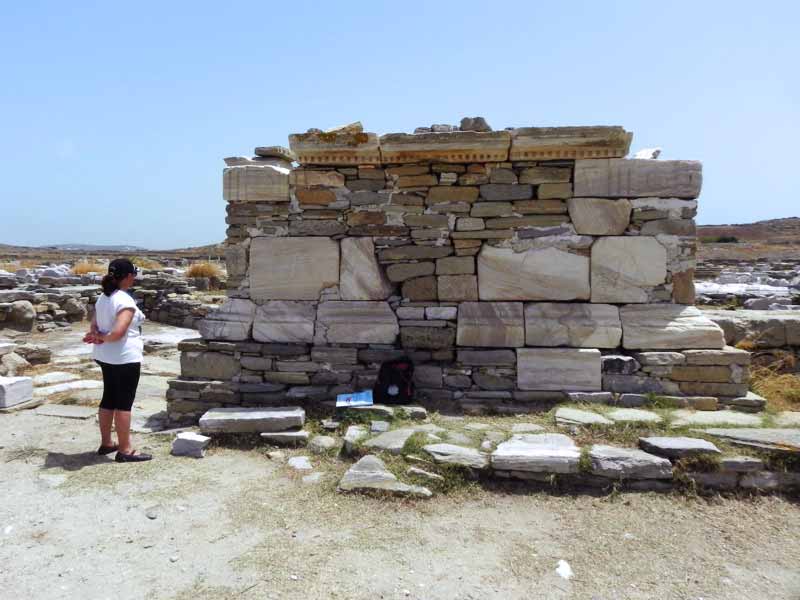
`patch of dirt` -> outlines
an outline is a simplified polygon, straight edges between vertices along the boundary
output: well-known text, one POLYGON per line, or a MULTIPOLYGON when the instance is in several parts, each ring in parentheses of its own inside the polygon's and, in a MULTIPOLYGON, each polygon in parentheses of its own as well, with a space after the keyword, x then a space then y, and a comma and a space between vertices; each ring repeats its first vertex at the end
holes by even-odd
POLYGON ((168 436, 139 436, 140 447, 152 451, 157 459, 146 465, 121 465, 92 453, 98 441, 94 423, 42 417, 26 411, 0 416, 0 469, 3 481, 3 502, 0 506, 0 586, 9 597, 31 598, 210 599, 230 598, 463 599, 595 598, 602 599, 743 598, 798 599, 800 588, 800 506, 780 497, 692 499, 677 495, 617 494, 603 497, 558 495, 513 485, 490 490, 474 485, 428 501, 412 501, 336 493, 336 478, 347 465, 328 457, 311 461, 328 476, 321 485, 309 485, 259 448, 250 449, 213 446, 204 460, 170 457, 168 436), (558 560, 567 560, 576 575, 569 582, 555 573, 558 560))

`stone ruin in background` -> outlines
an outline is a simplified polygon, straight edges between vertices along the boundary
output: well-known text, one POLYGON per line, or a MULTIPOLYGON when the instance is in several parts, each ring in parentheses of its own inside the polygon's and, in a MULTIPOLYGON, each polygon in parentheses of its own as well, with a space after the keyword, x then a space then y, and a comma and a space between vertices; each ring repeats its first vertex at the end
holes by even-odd
POLYGON ((749 353, 725 346, 722 330, 694 307, 695 222, 703 172, 699 161, 625 160, 633 135, 620 127, 521 128, 494 132, 479 118, 463 120, 461 129, 442 126, 380 136, 363 131, 359 123, 327 132, 314 129, 289 136, 290 150, 280 147, 257 147, 255 158, 227 158, 222 185, 227 206, 228 301, 200 325, 202 339, 182 342, 182 377, 169 383, 168 408, 172 421, 193 422, 211 407, 303 405, 312 408, 345 392, 372 388, 381 362, 407 354, 414 362, 418 402, 438 410, 511 413, 542 409, 563 400, 642 405, 656 395, 674 397, 674 403, 713 410, 720 403, 747 408, 749 353))

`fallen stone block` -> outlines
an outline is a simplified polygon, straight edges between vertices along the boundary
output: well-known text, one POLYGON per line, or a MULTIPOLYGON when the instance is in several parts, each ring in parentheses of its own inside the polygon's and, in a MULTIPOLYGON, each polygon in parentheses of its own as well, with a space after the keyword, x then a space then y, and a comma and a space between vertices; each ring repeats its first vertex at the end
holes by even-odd
POLYGON ((589 457, 591 461, 591 473, 598 476, 616 479, 670 479, 672 475, 672 466, 670 460, 636 449, 615 447, 606 445, 593 445, 589 451, 589 457))
POLYGON ((339 491, 348 492, 354 491, 359 492, 379 491, 397 495, 425 498, 432 497, 431 491, 425 487, 405 484, 401 482, 388 470, 383 462, 377 456, 367 455, 354 464, 345 474, 340 481, 338 487, 339 491))
POLYGON ((433 444, 424 446, 424 451, 428 453, 433 458, 436 463, 448 464, 479 469, 485 469, 489 464, 488 456, 474 449, 453 444, 443 443, 441 444, 433 444))
POLYGON ((684 437, 643 437, 638 439, 640 447, 646 452, 672 459, 678 459, 690 456, 695 456, 703 454, 720 454, 720 450, 713 444, 703 439, 684 437))
POLYGON ((302 408, 294 407, 280 407, 278 408, 215 408, 208 411, 200 418, 200 427, 203 432, 224 433, 251 433, 274 432, 300 428, 305 424, 305 412, 302 408))
POLYGON ((580 456, 580 451, 570 437, 560 434, 514 434, 510 440, 499 444, 496 450, 491 454, 491 465, 495 470, 545 473, 577 473, 580 456))
POLYGON ((211 441, 211 438, 194 432, 180 432, 173 441, 171 449, 171 454, 175 456, 185 456, 197 458, 203 458, 205 454, 205 450, 211 441))

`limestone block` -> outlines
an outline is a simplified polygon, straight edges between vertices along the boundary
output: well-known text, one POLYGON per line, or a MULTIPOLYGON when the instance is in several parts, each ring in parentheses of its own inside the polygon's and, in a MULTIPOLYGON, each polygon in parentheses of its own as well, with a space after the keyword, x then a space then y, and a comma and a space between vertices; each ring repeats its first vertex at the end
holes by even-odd
POLYGON ((519 183, 536 185, 548 183, 566 183, 570 181, 571 177, 571 168, 567 167, 556 167, 538 166, 523 169, 519 176, 519 183))
POLYGON ((338 131, 336 132, 315 132, 289 135, 289 143, 291 151, 296 155, 299 163, 310 165, 335 165, 340 166, 355 165, 379 165, 381 161, 377 134, 360 131, 338 131))
POLYGON ((525 200, 533 197, 533 189, 531 185, 521 184, 486 184, 480 186, 480 194, 483 199, 490 201, 504 201, 525 200))
POLYGON ((171 454, 175 456, 186 456, 196 458, 203 458, 205 454, 205 450, 212 438, 190 431, 178 433, 172 443, 171 454))
POLYGON ((429 188, 426 198, 426 205, 455 202, 460 202, 473 203, 477 200, 479 192, 479 188, 472 186, 437 186, 429 188))
POLYGON ((384 300, 392 294, 393 287, 378 264, 373 239, 368 237, 360 238, 346 238, 341 240, 341 256, 339 288, 342 300, 384 300))
POLYGON ((491 465, 495 470, 529 472, 556 473, 577 473, 579 468, 580 451, 571 438, 562 434, 541 433, 543 434, 518 434, 512 435, 511 439, 500 444, 491 456, 491 465))
POLYGON ((617 348, 622 336, 622 330, 619 314, 619 309, 615 306, 603 304, 575 303, 534 303, 525 305, 525 318, 526 346, 564 346, 586 348, 617 348))
POLYGON ((666 250, 656 239, 648 237, 607 237, 598 239, 592 246, 591 257, 591 301, 598 303, 639 303, 648 302, 648 289, 665 282, 667 258, 666 250))
POLYGON ((525 338, 522 303, 513 302, 464 302, 459 305, 457 335, 457 345, 462 346, 493 347, 519 347, 524 346, 525 338))
POLYGON ((198 328, 202 337, 207 340, 242 341, 247 340, 250 336, 256 306, 249 300, 232 298, 227 300, 222 306, 210 312, 205 319, 199 321, 198 328))
POLYGON ((478 257, 479 296, 481 300, 588 300, 590 296, 589 269, 589 258, 552 247, 533 249, 518 253, 509 248, 501 248, 484 245, 478 257))
POLYGON ((459 256, 457 257, 448 257, 436 260, 436 275, 442 275, 475 274, 475 262, 473 257, 467 256, 459 256))
POLYGON ((231 355, 214 352, 182 352, 180 360, 181 364, 181 375, 184 377, 193 377, 214 380, 230 380, 240 372, 240 362, 231 355))
POLYGON ((423 450, 431 456, 436 463, 443 464, 448 464, 477 469, 483 469, 488 466, 489 460, 487 455, 474 449, 447 443, 441 443, 424 446, 423 450))
POLYGON ((708 318, 696 307, 666 304, 655 304, 653 305, 629 305, 621 307, 620 314, 623 331, 623 347, 627 349, 658 350, 702 349, 722 349, 725 345, 722 329, 708 318))
POLYGON ((5 409, 31 400, 33 395, 33 380, 29 377, 6 377, 0 376, 0 408, 5 409))
POLYGON ((270 165, 264 166, 250 166, 230 167, 223 170, 223 198, 229 202, 289 202, 289 169, 270 165))
POLYGON ((380 149, 383 163, 413 163, 427 161, 433 161, 445 163, 492 162, 503 162, 507 160, 511 139, 510 133, 506 131, 486 132, 456 131, 449 133, 437 133, 407 134, 403 133, 387 134, 380 137, 380 149))
POLYGON ((284 431, 303 427, 305 420, 305 412, 302 408, 294 407, 258 408, 237 408, 215 408, 208 411, 201 417, 199 423, 201 431, 205 432, 228 433, 255 433, 284 431))
POLYGON ((672 465, 668 459, 656 456, 637 449, 615 447, 606 445, 593 445, 588 452, 592 467, 591 470, 592 474, 602 477, 617 479, 670 479, 672 475, 672 465))
POLYGON ((437 278, 438 299, 441 301, 461 302, 466 301, 478 300, 478 294, 477 279, 475 275, 444 275, 437 278))
POLYGON ((417 277, 421 277, 431 275, 435 272, 435 264, 432 262, 425 261, 414 263, 401 263, 389 265, 386 270, 386 274, 389 280, 395 282, 402 282, 417 277))
POLYGON ((451 328, 427 327, 413 326, 401 328, 401 343, 404 348, 429 349, 433 350, 452 347, 455 341, 455 330, 451 328))
POLYGON ((315 336, 315 343, 358 343, 393 344, 399 332, 399 326, 395 315, 387 302, 371 302, 333 301, 321 303, 318 307, 315 336))
POLYGON ((322 186, 326 187, 339 188, 345 186, 345 176, 338 172, 333 170, 314 170, 296 169, 290 172, 290 183, 292 186, 301 187, 322 186))
POLYGON ((546 183, 538 186, 537 191, 537 198, 542 199, 567 199, 573 196, 571 183, 546 183))
POLYGON ((516 161, 549 160, 559 159, 624 157, 628 152, 633 134, 618 126, 597 126, 593 127, 531 127, 512 129, 512 140, 509 160, 516 161))
POLYGON ((437 278, 432 276, 425 276, 423 277, 417 277, 403 282, 402 287, 402 296, 412 301, 433 301, 437 300, 438 289, 437 278))
POLYGON ((339 284, 339 244, 331 239, 295 237, 275 238, 258 237, 252 240, 250 254, 250 292, 253 300, 317 300, 323 289, 339 284))
POLYGON ((296 343, 309 343, 313 341, 316 316, 315 304, 311 302, 293 301, 269 301, 257 307, 254 318, 253 337, 256 341, 263 342, 296 343))
POLYGON ((621 235, 627 228, 629 224, 631 211, 631 203, 626 199, 584 198, 572 198, 567 201, 569 215, 578 234, 587 235, 610 235, 614 236, 621 235))
POLYGON ((286 162, 292 162, 297 160, 297 158, 292 151, 287 148, 280 146, 264 146, 260 147, 255 147, 254 154, 259 157, 272 158, 280 159, 286 162))
POLYGON ((241 278, 246 276, 248 263, 248 253, 247 246, 240 244, 234 244, 225 247, 226 270, 229 278, 241 278))
POLYGON ((601 355, 599 350, 587 349, 545 348, 547 349, 519 348, 517 352, 517 383, 519 388, 523 390, 562 391, 602 391, 601 364, 601 355))
POLYGON ((613 158, 605 160, 579 160, 575 161, 574 186, 574 196, 581 197, 637 198, 642 197, 686 198, 693 199, 699 196, 702 184, 702 164, 696 161, 626 160, 613 158))

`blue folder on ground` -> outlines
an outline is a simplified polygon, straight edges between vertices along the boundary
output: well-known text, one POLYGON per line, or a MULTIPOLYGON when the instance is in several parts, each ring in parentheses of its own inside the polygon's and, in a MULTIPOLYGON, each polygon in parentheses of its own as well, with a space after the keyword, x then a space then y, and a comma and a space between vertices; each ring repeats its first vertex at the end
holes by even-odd
POLYGON ((336 401, 336 407, 339 408, 343 407, 366 406, 370 406, 373 404, 372 389, 364 391, 338 395, 336 401))

